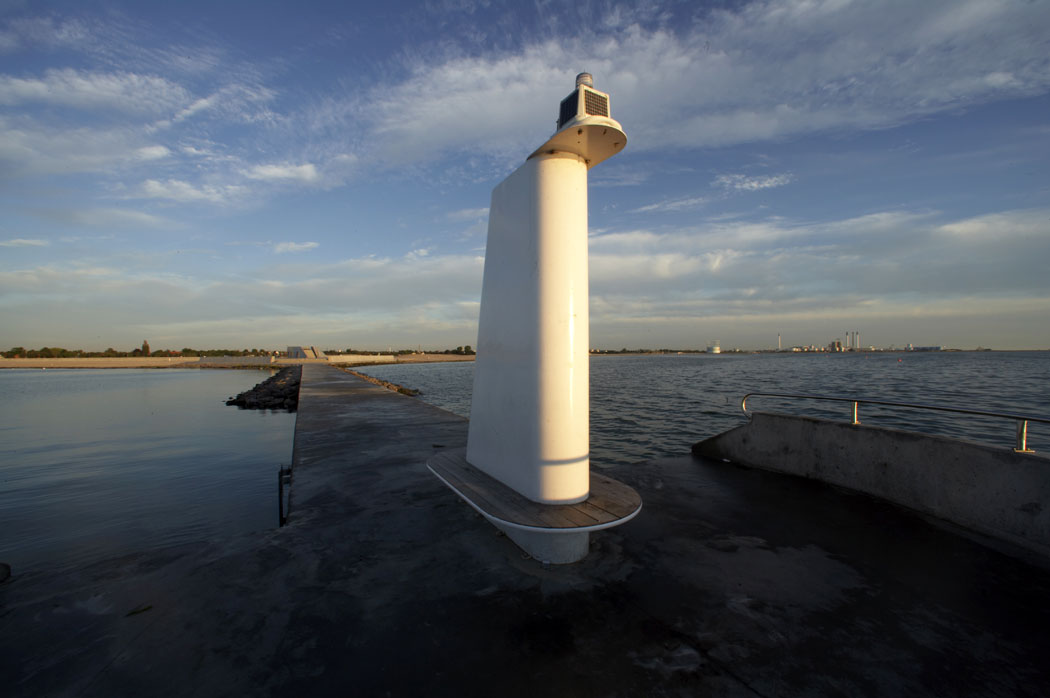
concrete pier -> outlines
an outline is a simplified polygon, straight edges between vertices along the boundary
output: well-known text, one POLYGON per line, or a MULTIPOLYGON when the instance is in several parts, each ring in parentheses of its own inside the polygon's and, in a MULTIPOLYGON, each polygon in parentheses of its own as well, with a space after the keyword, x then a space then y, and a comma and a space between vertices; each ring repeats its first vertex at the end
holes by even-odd
POLYGON ((83 695, 632 696, 1044 695, 1050 683, 1047 630, 1050 624, 1050 571, 1045 563, 887 503, 804 479, 686 456, 615 469, 615 475, 641 492, 646 507, 630 525, 592 534, 590 556, 575 565, 546 567, 529 558, 425 470, 424 461, 438 450, 465 446, 466 420, 325 366, 306 365, 299 404, 289 525, 280 529, 142 553, 78 569, 15 571, 0 587, 0 685, 5 696, 83 695))
POLYGON ((1050 560, 1050 457, 1032 452, 1019 453, 1009 447, 997 447, 945 437, 793 415, 755 412, 747 423, 693 445, 695 454, 814 479, 877 497, 1025 547, 1050 560))

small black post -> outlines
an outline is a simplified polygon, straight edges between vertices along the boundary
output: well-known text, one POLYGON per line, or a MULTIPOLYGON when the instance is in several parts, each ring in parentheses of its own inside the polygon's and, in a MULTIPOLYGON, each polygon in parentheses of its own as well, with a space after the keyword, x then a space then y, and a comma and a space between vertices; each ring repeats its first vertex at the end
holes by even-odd
POLYGON ((280 465, 278 477, 278 481, 279 527, 283 527, 287 522, 287 518, 284 505, 284 486, 286 483, 290 484, 292 471, 291 467, 286 468, 280 465))

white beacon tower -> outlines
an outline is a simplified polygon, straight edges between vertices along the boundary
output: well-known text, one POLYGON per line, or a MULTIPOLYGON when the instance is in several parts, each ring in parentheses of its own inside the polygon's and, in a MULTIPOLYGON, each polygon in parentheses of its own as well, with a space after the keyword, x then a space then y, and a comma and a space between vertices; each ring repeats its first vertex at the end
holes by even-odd
POLYGON ((602 505, 606 498, 631 502, 602 521, 599 515, 592 524, 581 518, 577 526, 553 528, 491 514, 452 480, 457 476, 430 465, 432 470, 534 557, 553 562, 571 562, 586 555, 588 531, 622 523, 635 515, 642 504, 632 489, 600 476, 601 492, 592 492, 589 452, 589 322, 587 170, 623 150, 627 139, 619 123, 610 117, 609 95, 595 90, 589 73, 580 73, 574 91, 561 102, 557 132, 531 154, 523 164, 492 191, 466 462, 468 472, 479 471, 530 502, 540 520, 555 512, 576 519, 576 511, 602 505))

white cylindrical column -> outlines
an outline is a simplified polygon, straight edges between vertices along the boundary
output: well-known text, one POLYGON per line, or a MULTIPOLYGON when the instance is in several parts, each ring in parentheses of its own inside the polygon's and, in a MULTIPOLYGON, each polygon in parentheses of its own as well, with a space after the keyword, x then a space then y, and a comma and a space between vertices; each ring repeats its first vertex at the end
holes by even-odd
POLYGON ((565 152, 535 154, 493 191, 491 202, 467 457, 467 461, 532 500, 545 503, 569 503, 585 500, 589 493, 589 309, 587 237, 587 162, 582 156, 565 152))
POLYGON ((538 501, 581 501, 589 495, 589 311, 587 166, 582 156, 560 153, 533 158, 537 172, 538 206, 537 234, 538 241, 539 337, 538 367, 539 371, 540 419, 538 448, 540 469, 538 501))

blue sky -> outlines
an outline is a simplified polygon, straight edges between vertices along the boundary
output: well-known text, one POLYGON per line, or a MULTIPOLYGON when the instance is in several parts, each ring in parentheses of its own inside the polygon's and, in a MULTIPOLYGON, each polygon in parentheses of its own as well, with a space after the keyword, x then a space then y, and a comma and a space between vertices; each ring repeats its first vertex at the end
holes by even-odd
POLYGON ((626 151, 590 171, 591 343, 593 347, 748 347, 826 343, 858 329, 865 345, 941 344, 955 347, 1050 348, 1050 3, 1044 0, 660 2, 184 2, 0 2, 0 345, 133 348, 147 338, 153 347, 450 347, 475 343, 490 191, 548 136, 577 72, 590 71, 628 135, 626 151))

